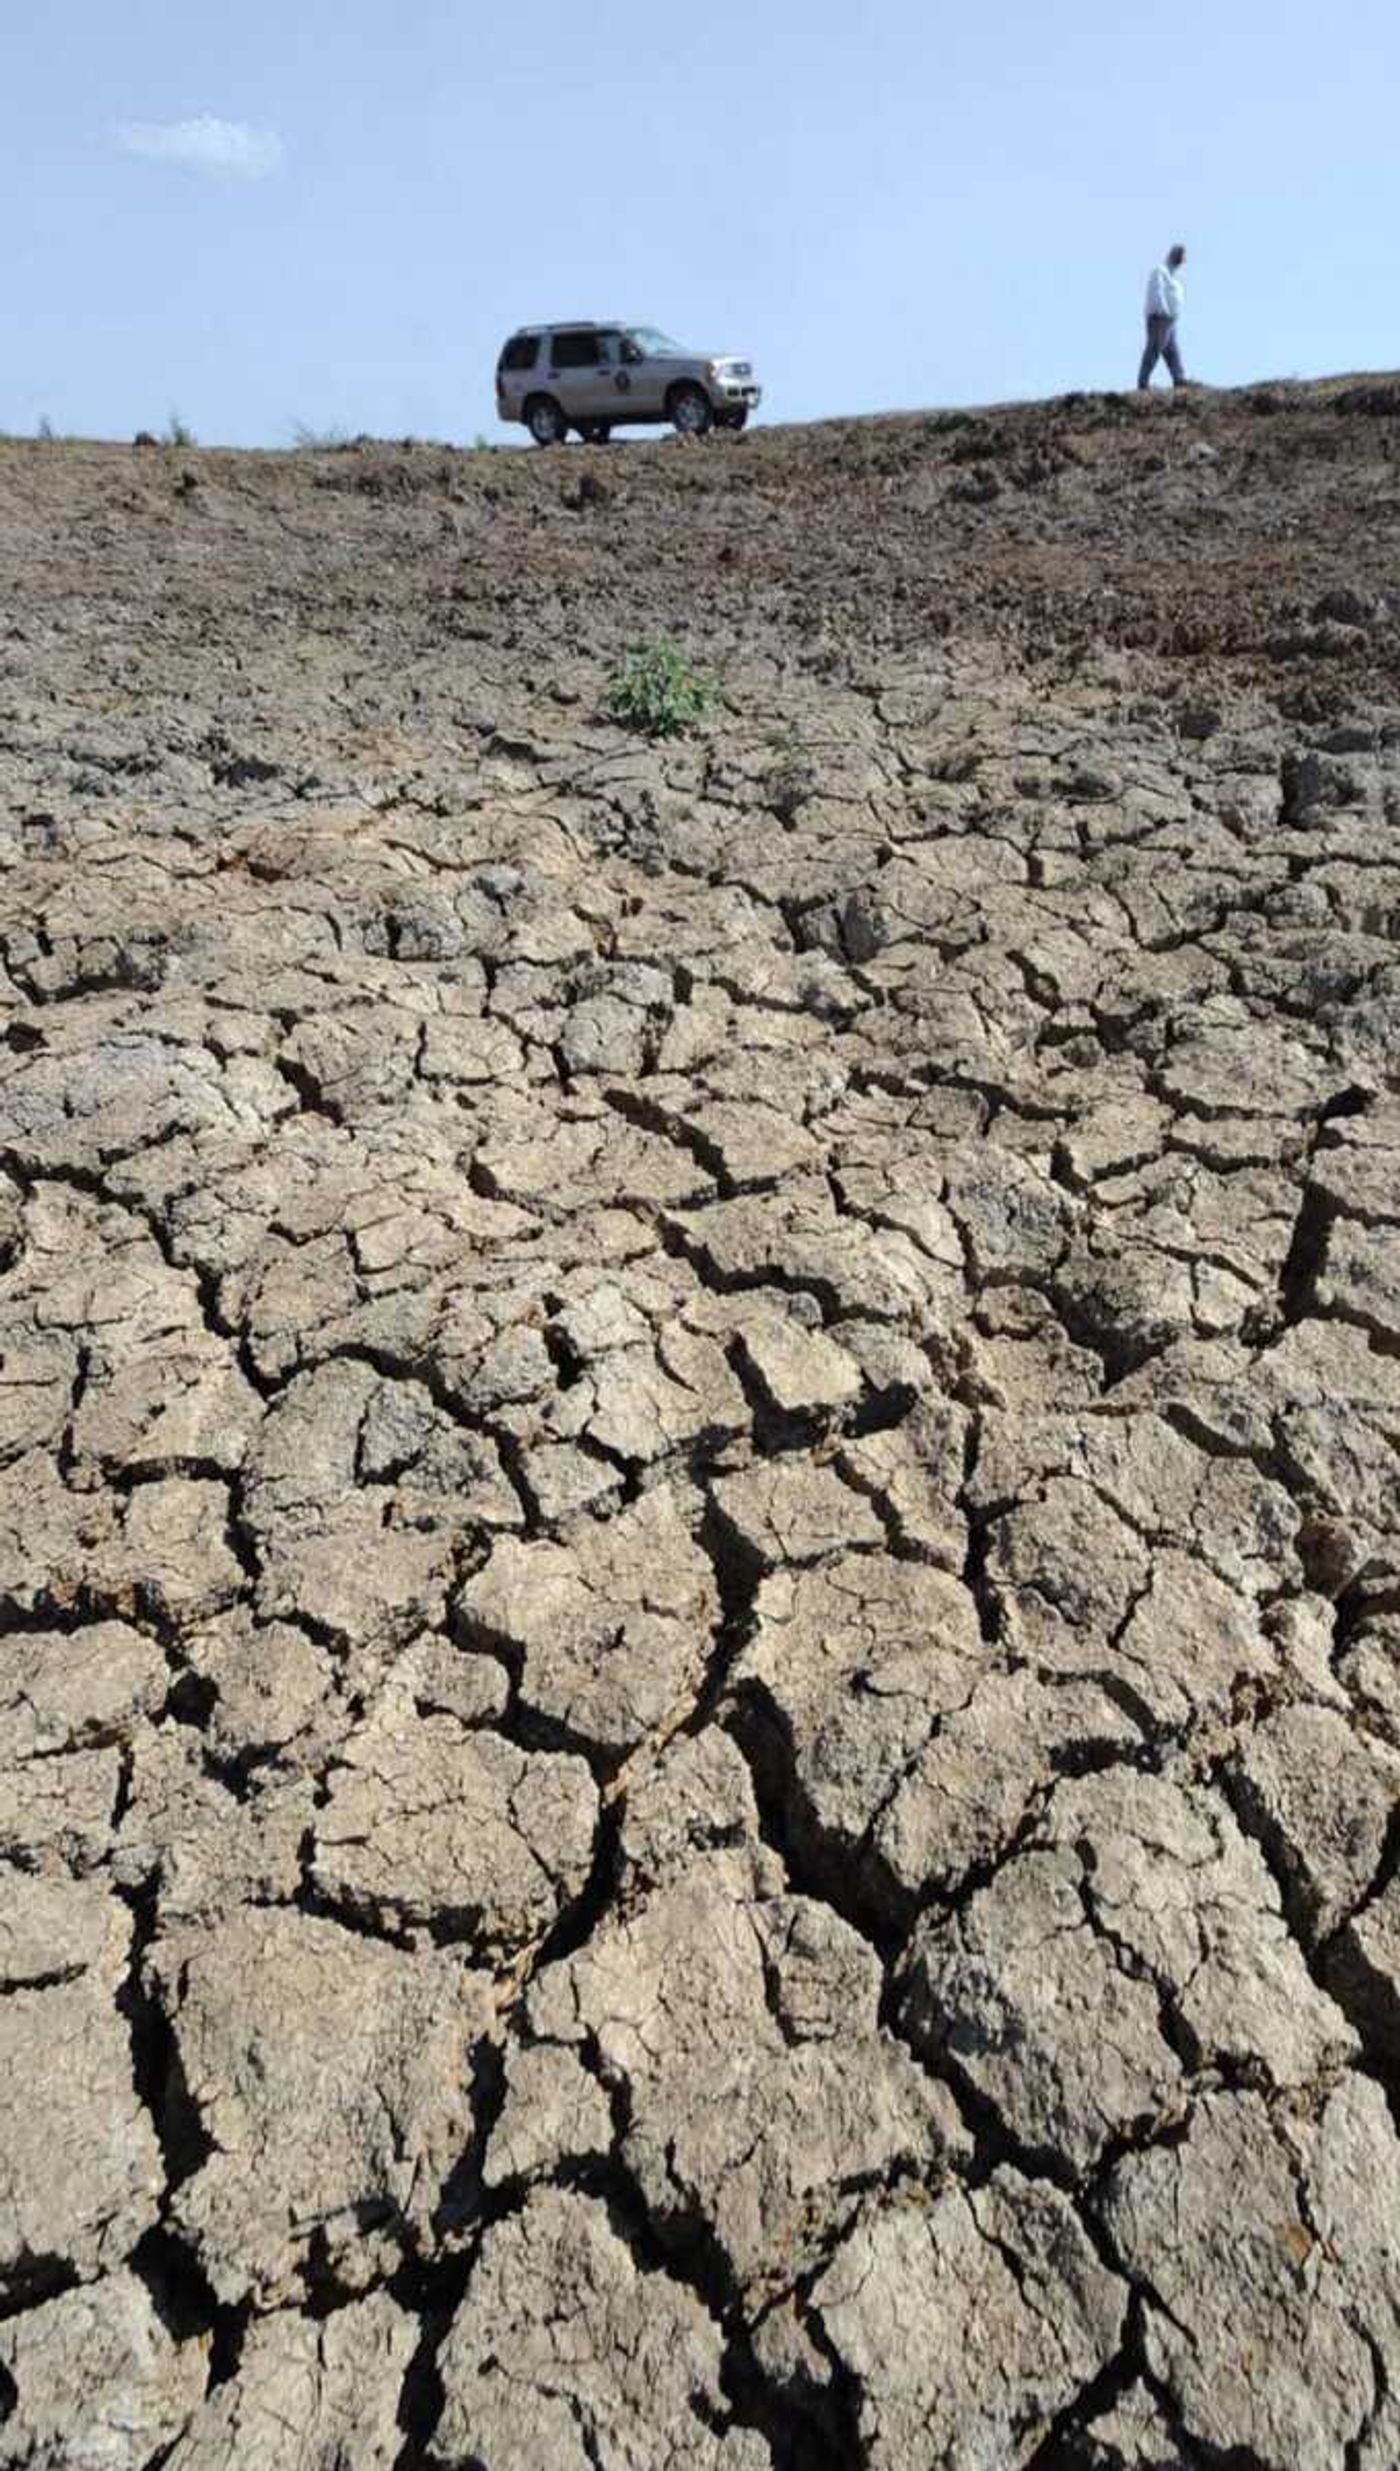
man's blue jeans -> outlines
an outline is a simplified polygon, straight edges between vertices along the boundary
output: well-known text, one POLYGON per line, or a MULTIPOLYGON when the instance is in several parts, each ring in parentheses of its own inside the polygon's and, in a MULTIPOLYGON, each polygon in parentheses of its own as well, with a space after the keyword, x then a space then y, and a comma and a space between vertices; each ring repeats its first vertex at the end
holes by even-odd
POLYGON ((1185 374, 1176 340, 1176 320, 1160 313, 1147 316, 1147 336, 1137 381, 1138 389, 1146 388, 1159 358, 1164 358, 1175 386, 1186 383, 1185 374))

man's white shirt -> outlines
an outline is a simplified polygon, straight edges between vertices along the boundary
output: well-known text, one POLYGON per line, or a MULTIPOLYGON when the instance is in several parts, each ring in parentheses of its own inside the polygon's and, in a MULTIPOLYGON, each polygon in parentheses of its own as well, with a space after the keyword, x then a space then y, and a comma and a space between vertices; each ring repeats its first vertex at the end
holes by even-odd
POLYGON ((1146 298, 1146 313, 1149 317, 1158 316, 1174 319, 1179 316, 1184 300, 1184 284, 1163 263, 1153 268, 1148 282, 1146 298))

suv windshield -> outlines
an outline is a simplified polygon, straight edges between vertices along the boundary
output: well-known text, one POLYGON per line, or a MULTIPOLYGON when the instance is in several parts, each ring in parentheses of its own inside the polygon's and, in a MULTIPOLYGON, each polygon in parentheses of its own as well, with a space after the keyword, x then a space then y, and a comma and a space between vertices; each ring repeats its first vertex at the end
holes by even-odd
POLYGON ((646 327, 637 327, 627 330, 629 339, 637 344, 644 353, 651 356, 672 356, 687 357, 683 347, 659 330, 646 327))

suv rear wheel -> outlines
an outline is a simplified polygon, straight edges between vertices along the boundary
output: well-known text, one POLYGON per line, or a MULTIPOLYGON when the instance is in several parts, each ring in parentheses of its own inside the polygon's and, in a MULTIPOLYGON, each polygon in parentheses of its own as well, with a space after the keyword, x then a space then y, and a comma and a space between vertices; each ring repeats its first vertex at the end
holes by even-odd
POLYGON ((677 433, 683 436, 698 436, 710 431, 714 416, 710 401, 702 389, 694 383, 682 382, 673 387, 667 398, 667 411, 677 433))
POLYGON ((567 434, 567 425, 561 407, 552 396, 538 394, 531 397, 525 407, 525 420, 534 441, 542 447, 562 442, 567 434))

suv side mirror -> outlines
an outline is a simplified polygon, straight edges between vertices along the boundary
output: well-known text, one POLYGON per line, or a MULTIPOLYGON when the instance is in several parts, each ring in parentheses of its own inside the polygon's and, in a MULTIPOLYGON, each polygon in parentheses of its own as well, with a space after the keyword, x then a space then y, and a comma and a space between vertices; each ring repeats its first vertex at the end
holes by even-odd
POLYGON ((621 357, 624 363, 635 365, 644 361, 645 355, 640 345, 632 337, 624 337, 621 346, 621 357))

